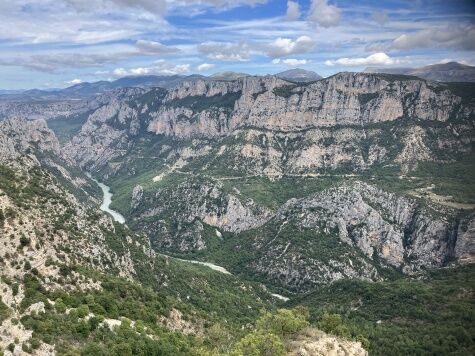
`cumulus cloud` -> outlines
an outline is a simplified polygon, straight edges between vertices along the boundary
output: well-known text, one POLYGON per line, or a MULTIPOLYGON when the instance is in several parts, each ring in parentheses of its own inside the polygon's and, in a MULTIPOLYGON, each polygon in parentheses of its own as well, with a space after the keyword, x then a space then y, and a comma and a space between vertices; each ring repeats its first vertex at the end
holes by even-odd
POLYGON ((208 58, 217 60, 226 61, 245 61, 249 60, 250 56, 250 46, 245 42, 232 43, 226 42, 206 42, 206 43, 199 44, 197 48, 199 52, 207 56, 208 58))
POLYGON ((159 42, 152 41, 146 40, 140 40, 136 41, 135 45, 139 51, 144 53, 147 54, 159 54, 174 53, 179 51, 179 49, 174 47, 170 47, 162 44, 159 42))
POLYGON ((126 68, 117 68, 113 70, 112 74, 117 77, 132 76, 138 76, 159 74, 162 75, 174 75, 181 74, 185 73, 189 71, 190 65, 188 64, 171 64, 161 60, 154 62, 153 66, 147 67, 141 67, 125 69, 126 68))
POLYGON ((294 40, 287 38, 279 38, 274 41, 265 47, 265 51, 268 55, 272 57, 276 57, 285 56, 293 54, 307 53, 313 50, 315 46, 315 41, 308 36, 302 36, 294 40))
POLYGON ((325 61, 325 65, 330 66, 338 65, 347 66, 355 66, 378 65, 389 65, 398 64, 402 62, 401 60, 390 57, 386 54, 382 52, 380 53, 376 53, 371 55, 367 57, 353 58, 342 58, 335 60, 329 60, 325 61))
POLYGON ((206 71, 210 69, 215 67, 215 64, 207 63, 203 63, 201 64, 196 67, 198 71, 206 71))
POLYGON ((307 20, 315 23, 321 26, 326 28, 338 25, 339 21, 340 21, 341 11, 337 6, 328 4, 328 0, 312 0, 309 14, 307 20))
POLYGON ((68 84, 70 84, 74 85, 79 84, 83 82, 81 79, 74 79, 70 81, 65 82, 68 84))
POLYGON ((453 26, 445 28, 436 28, 426 29, 401 35, 393 40, 390 46, 390 49, 403 49, 426 48, 437 48, 437 47, 458 49, 465 50, 475 50, 475 25, 469 25, 467 26, 453 26))
POLYGON ((300 7, 298 2, 289 0, 287 3, 287 7, 286 18, 290 21, 294 21, 299 19, 301 14, 300 11, 300 7))
POLYGON ((271 62, 274 64, 284 64, 290 66, 306 65, 306 64, 310 63, 310 61, 305 59, 300 59, 289 58, 285 59, 275 59, 271 62))

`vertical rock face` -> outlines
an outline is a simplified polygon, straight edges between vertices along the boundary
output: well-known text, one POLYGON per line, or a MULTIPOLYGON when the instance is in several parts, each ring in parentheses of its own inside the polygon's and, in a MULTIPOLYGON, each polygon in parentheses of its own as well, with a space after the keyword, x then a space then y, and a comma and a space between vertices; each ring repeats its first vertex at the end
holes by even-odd
POLYGON ((420 161, 449 161, 460 155, 472 152, 475 106, 472 99, 465 97, 455 84, 432 83, 412 77, 378 74, 340 73, 329 78, 305 84, 290 83, 273 76, 257 77, 247 76, 234 81, 214 81, 199 79, 185 81, 168 90, 124 94, 113 98, 89 117, 81 132, 65 149, 82 166, 101 167, 114 158, 120 157, 130 152, 145 130, 159 136, 163 135, 178 141, 194 140, 212 140, 221 157, 214 164, 226 164, 230 162, 237 166, 245 166, 251 174, 276 174, 339 171, 355 172, 384 164, 399 165, 404 172, 412 170, 420 161), (249 162, 244 163, 241 158, 246 157, 249 162))
POLYGON ((337 229, 341 240, 358 248, 367 256, 371 258, 378 258, 395 267, 402 268, 408 273, 414 272, 426 267, 443 265, 448 258, 455 257, 458 251, 464 250, 466 255, 470 256, 474 254, 473 243, 475 236, 472 229, 474 220, 473 216, 465 218, 463 224, 468 226, 462 235, 455 211, 439 207, 424 208, 414 200, 383 191, 366 183, 357 182, 351 185, 344 185, 324 192, 310 199, 304 199, 298 202, 297 206, 302 212, 301 226, 314 229, 321 229, 321 222, 325 221, 324 230, 337 229), (456 239, 461 234, 461 240, 456 239))
POLYGON ((140 185, 136 185, 138 186, 135 186, 132 192, 132 196, 131 207, 133 209, 137 208, 141 201, 143 196, 143 187, 140 185))
POLYGON ((20 118, 14 118, 0 121, 0 162, 13 159, 34 149, 46 152, 49 151, 57 155, 60 155, 60 145, 55 135, 47 126, 46 122, 43 119, 31 121, 20 118))
POLYGON ((459 261, 467 263, 471 263, 475 262, 475 219, 472 215, 472 219, 468 218, 464 220, 458 224, 455 239, 453 235, 451 241, 455 244, 453 251, 455 256, 459 261))
POLYGON ((71 143, 65 147, 65 151, 71 155, 79 165, 83 166, 92 161, 96 165, 100 165, 105 163, 118 156, 127 149, 129 142, 127 133, 119 127, 130 124, 129 131, 132 134, 135 130, 138 113, 127 105, 117 101, 113 101, 103 106, 93 113, 82 128, 80 135, 74 137, 71 143), (76 148, 80 146, 80 151, 76 148))
MULTIPOLYGON (((453 115, 457 115, 462 99, 443 87, 429 84, 423 80, 405 78, 401 80, 385 79, 385 76, 351 73, 341 73, 332 77, 306 85, 291 84, 275 77, 247 77, 231 82, 213 82, 197 81, 190 83, 186 82, 169 92, 165 101, 182 99, 188 96, 201 96, 210 97, 219 95, 225 96, 231 93, 242 92, 241 96, 236 100, 230 120, 229 131, 239 127, 248 126, 264 128, 269 130, 290 131, 319 127, 332 127, 338 125, 364 125, 393 121, 406 118, 445 122, 453 115)), ((163 116, 159 112, 153 122, 164 120, 169 123, 173 122, 173 115, 163 116)), ((214 132, 199 131, 202 136, 215 136, 214 132)), ((468 113, 462 113, 462 118, 473 113, 475 108, 471 107, 468 113)), ((152 131, 156 124, 152 124, 150 128, 152 131)))

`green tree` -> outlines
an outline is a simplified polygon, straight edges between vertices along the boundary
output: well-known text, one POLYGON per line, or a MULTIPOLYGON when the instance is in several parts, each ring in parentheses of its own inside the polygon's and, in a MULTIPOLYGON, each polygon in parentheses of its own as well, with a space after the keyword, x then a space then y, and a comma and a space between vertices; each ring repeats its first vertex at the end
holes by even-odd
POLYGON ((256 331, 258 332, 251 333, 246 336, 237 343, 234 350, 232 354, 234 356, 281 356, 285 355, 285 349, 284 345, 282 341, 277 335, 270 333, 265 333, 261 331, 256 331))
POLYGON ((128 343, 119 343, 121 344, 114 345, 112 349, 112 355, 123 356, 131 356, 133 355, 131 347, 128 343))
POLYGON ((334 314, 324 313, 320 319, 318 323, 318 327, 325 332, 339 336, 345 337, 349 337, 350 335, 349 329, 343 324, 342 317, 338 314, 334 314))
POLYGON ((303 307, 299 307, 291 310, 287 309, 278 309, 276 313, 264 312, 257 322, 257 329, 275 334, 279 336, 284 337, 296 333, 309 325, 307 319, 309 315, 308 309, 303 307))
POLYGON ((225 352, 229 352, 233 342, 233 338, 227 329, 220 324, 215 324, 209 328, 207 334, 208 334, 208 338, 212 346, 220 350, 225 352))
POLYGON ((89 308, 85 303, 77 308, 77 314, 79 318, 83 318, 87 316, 89 313, 89 308))

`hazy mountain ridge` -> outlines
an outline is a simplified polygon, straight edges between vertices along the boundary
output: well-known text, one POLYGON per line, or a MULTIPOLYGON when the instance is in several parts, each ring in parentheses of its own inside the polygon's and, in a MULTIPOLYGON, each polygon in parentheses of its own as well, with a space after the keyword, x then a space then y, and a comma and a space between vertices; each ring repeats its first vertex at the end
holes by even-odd
POLYGON ((473 66, 466 65, 456 62, 449 62, 447 63, 437 64, 416 68, 376 68, 372 67, 365 69, 364 72, 371 73, 383 73, 394 74, 413 75, 428 80, 447 82, 475 82, 475 67, 473 66))
POLYGON ((291 69, 275 74, 275 76, 285 80, 293 81, 298 82, 309 82, 318 80, 323 78, 320 75, 312 71, 301 69, 295 68, 297 69, 291 69))

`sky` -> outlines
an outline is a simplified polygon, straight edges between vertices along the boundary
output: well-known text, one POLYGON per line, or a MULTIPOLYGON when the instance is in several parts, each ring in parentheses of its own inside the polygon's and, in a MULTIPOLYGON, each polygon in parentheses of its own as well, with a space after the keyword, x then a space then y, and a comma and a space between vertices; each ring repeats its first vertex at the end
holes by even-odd
POLYGON ((205 75, 225 71, 233 71, 254 74, 272 74, 296 67, 314 71, 325 77, 341 71, 361 71, 368 67, 414 67, 451 61, 475 65, 475 0, 379 0, 227 0, 0 0, 0 89, 60 88, 86 81, 111 80, 130 75, 188 75, 194 73, 205 75))

